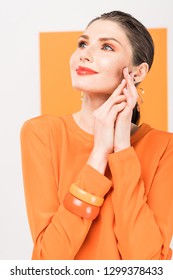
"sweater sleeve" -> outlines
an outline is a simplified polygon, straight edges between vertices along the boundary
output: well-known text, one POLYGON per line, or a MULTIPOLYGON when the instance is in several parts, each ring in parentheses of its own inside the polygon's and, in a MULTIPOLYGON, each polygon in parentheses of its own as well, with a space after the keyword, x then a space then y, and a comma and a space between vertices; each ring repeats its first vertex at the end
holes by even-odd
POLYGON ((141 178, 141 168, 139 160, 133 147, 126 149, 115 154, 111 154, 109 158, 109 163, 112 175, 113 176, 114 188, 112 195, 113 206, 115 215, 115 225, 114 229, 118 242, 118 246, 122 259, 171 259, 171 250, 169 247, 173 232, 173 137, 172 137, 160 161, 154 176, 150 190, 146 197, 144 182, 141 178))
MULTIPOLYGON (((52 134, 48 125, 41 128, 32 121, 26 121, 21 130, 21 142, 22 164, 23 175, 25 195, 28 219, 34 244, 33 254, 32 259, 73 259, 80 248, 90 228, 92 221, 84 219, 71 213, 63 207, 58 198, 58 173, 53 164, 52 155, 52 149, 53 141, 51 140, 52 134)), ((86 165, 86 166, 78 177, 77 182, 78 186, 89 192, 94 185, 94 194, 104 196, 111 186, 109 180, 91 167, 86 165)))

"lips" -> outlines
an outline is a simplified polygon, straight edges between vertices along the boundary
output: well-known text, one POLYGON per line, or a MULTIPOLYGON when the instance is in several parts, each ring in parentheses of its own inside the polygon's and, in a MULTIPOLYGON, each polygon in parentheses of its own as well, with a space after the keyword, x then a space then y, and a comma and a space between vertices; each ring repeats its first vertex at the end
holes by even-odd
POLYGON ((97 74, 99 73, 89 68, 85 67, 83 67, 79 66, 76 70, 77 74, 80 75, 92 75, 97 74))

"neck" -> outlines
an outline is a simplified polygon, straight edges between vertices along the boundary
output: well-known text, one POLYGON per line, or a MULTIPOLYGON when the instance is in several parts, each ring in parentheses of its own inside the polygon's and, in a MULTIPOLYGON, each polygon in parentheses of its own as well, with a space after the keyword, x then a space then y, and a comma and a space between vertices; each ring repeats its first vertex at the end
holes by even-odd
POLYGON ((86 109, 88 113, 89 112, 93 113, 93 111, 99 108, 110 96, 111 95, 105 94, 84 94, 84 96, 82 104, 81 111, 84 111, 84 113, 86 109))
POLYGON ((101 106, 109 97, 109 95, 96 95, 96 94, 93 96, 88 94, 84 94, 84 97, 82 103, 81 110, 78 112, 73 114, 73 116, 77 124, 85 131, 91 134, 94 134, 94 121, 93 112, 101 106))

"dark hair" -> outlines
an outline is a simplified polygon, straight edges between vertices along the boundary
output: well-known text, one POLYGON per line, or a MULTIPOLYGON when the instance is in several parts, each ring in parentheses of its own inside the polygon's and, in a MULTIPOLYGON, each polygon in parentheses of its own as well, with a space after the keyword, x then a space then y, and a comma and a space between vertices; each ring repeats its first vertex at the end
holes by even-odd
MULTIPOLYGON (((97 17, 91 21, 88 25, 88 26, 97 20, 109 20, 114 22, 118 24, 124 31, 131 45, 132 49, 132 61, 133 65, 137 66, 144 62, 148 63, 149 69, 149 71, 151 67, 153 62, 154 56, 154 45, 153 40, 150 34, 144 25, 136 19, 131 15, 127 13, 120 11, 113 11, 103 14, 99 17, 97 17)), ((132 122, 136 124, 140 123, 139 122, 140 116, 140 112, 138 112, 137 107, 137 103, 133 111, 132 122)), ((137 86, 139 83, 135 85, 137 86)))

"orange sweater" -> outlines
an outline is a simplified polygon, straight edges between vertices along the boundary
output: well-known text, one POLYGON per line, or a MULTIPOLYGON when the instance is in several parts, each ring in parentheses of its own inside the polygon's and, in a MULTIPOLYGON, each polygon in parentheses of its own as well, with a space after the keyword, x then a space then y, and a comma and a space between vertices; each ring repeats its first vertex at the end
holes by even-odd
POLYGON ((93 146, 94 137, 78 127, 71 115, 61 117, 43 116, 34 118, 24 123, 21 132, 22 162, 25 193, 28 217, 34 245, 32 259, 95 259, 99 260, 114 259, 171 259, 171 251, 169 247, 173 232, 173 134, 153 129, 146 124, 142 124, 138 130, 131 138, 131 147, 109 155, 108 166, 104 176, 86 163, 93 146), (87 191, 99 196, 105 197, 99 216, 93 221, 84 219, 73 214, 64 208, 63 199, 72 183, 87 191))

